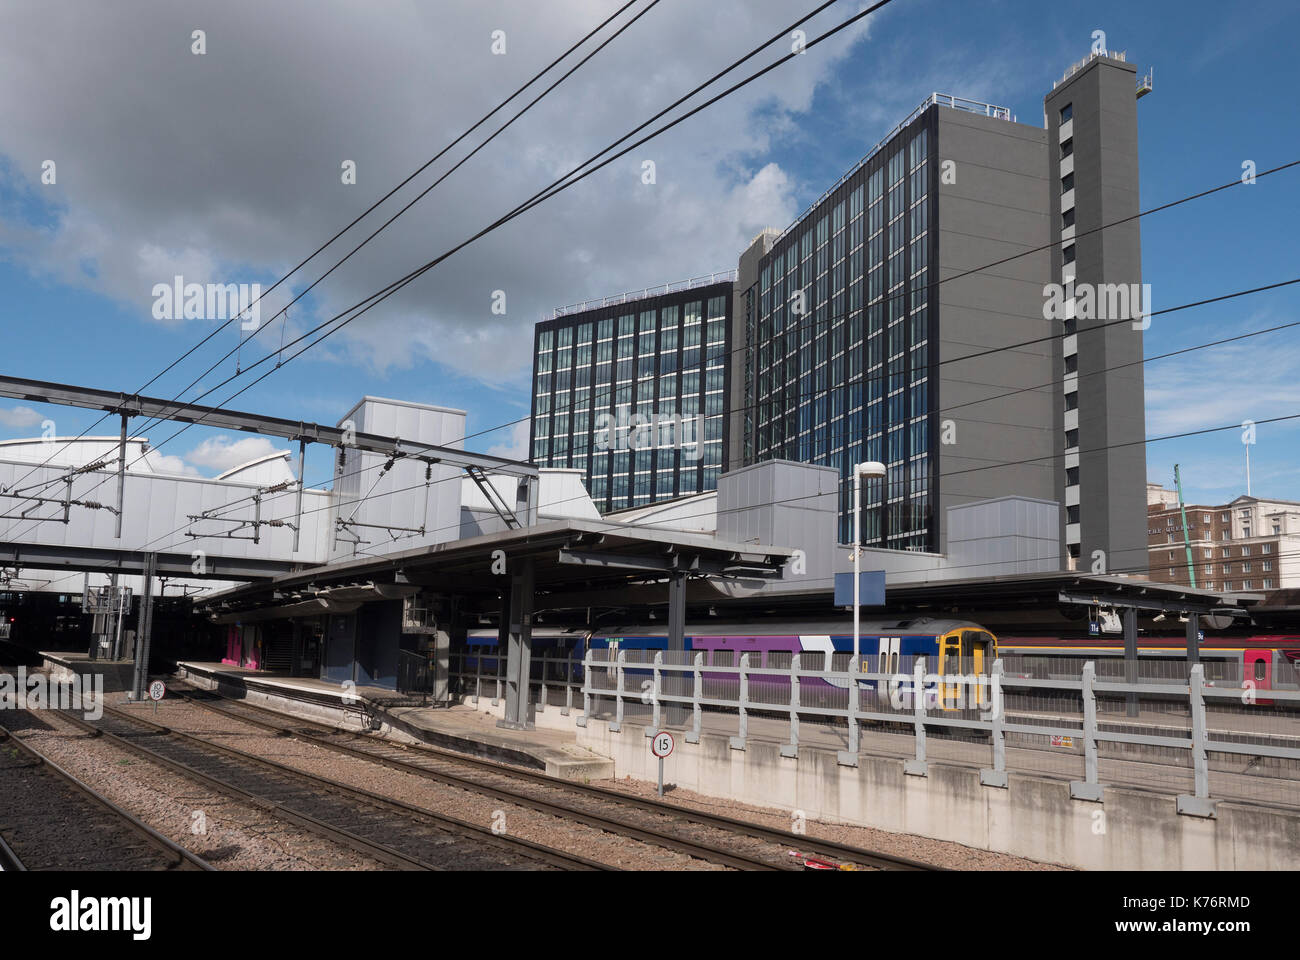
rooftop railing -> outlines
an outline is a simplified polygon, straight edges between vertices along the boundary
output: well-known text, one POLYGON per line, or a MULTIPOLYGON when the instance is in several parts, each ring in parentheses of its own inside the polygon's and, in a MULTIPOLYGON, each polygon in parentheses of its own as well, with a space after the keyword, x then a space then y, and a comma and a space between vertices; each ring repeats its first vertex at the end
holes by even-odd
POLYGON ((933 104, 1013 122, 1015 118, 1008 108, 980 101, 935 92, 930 95, 916 108, 894 127, 856 164, 810 205, 774 240, 774 244, 783 239, 810 215, 812 211, 828 198, 858 171, 903 129, 911 123, 933 104))
POLYGON ((585 312, 592 309, 622 304, 725 282, 735 282, 738 272, 733 269, 676 282, 624 293, 608 297, 589 300, 555 308, 550 319, 585 312))
POLYGON ((1122 62, 1126 62, 1126 51, 1104 51, 1093 52, 1068 68, 1061 79, 1054 82, 1053 89, 1055 89, 1064 83, 1094 60, 1100 58, 1108 58, 1122 62))

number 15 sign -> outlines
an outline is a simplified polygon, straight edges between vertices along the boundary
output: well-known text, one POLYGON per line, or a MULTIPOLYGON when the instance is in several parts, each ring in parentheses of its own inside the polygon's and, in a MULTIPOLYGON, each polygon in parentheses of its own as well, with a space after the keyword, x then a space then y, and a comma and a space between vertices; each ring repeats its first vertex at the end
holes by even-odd
POLYGON ((665 731, 659 731, 651 739, 651 747, 653 755, 658 758, 658 794, 661 798, 664 794, 664 759, 673 753, 675 742, 673 736, 665 731))

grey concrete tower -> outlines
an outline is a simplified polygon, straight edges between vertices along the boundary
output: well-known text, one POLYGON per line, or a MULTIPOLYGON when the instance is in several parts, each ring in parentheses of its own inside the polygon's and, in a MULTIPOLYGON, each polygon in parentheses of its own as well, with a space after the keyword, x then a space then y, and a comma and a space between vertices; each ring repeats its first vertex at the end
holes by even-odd
POLYGON ((1052 231, 1061 244, 1052 250, 1053 277, 1064 286, 1064 337, 1056 362, 1062 398, 1056 412, 1058 426, 1057 489, 1063 492, 1062 540, 1067 556, 1081 569, 1136 573, 1147 572, 1145 480, 1146 474, 1143 357, 1143 310, 1151 310, 1142 295, 1140 221, 1104 227, 1139 213, 1136 69, 1119 54, 1095 54, 1073 67, 1045 98, 1052 231))
POLYGON ((754 412, 754 386, 755 374, 752 350, 756 305, 753 301, 759 275, 759 263, 770 250, 780 231, 768 227, 756 235, 739 259, 737 277, 734 287, 730 339, 732 352, 729 358, 728 429, 727 463, 733 468, 752 463, 752 439, 754 412))

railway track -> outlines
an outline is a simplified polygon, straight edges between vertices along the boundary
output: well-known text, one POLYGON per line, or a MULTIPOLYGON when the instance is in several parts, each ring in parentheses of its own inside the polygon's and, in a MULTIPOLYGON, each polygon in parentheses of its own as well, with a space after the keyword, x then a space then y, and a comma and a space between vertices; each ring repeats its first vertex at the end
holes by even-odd
POLYGON ((71 713, 59 712, 60 717, 88 732, 217 791, 401 870, 463 870, 610 869, 605 865, 516 838, 495 834, 489 829, 292 768, 276 762, 165 727, 145 719, 106 706, 103 717, 93 723, 71 713))
POLYGON ((789 851, 829 858, 842 864, 888 870, 939 870, 921 862, 818 839, 749 822, 690 809, 662 801, 631 796, 613 790, 560 780, 546 775, 423 744, 407 745, 366 737, 192 688, 181 696, 195 705, 282 736, 291 736, 340 754, 376 763, 386 767, 647 842, 702 859, 740 869, 800 869, 789 851))
POLYGON ((0 868, 6 871, 71 870, 214 870, 210 864, 148 826, 47 757, 17 735, 14 728, 0 724, 0 868))

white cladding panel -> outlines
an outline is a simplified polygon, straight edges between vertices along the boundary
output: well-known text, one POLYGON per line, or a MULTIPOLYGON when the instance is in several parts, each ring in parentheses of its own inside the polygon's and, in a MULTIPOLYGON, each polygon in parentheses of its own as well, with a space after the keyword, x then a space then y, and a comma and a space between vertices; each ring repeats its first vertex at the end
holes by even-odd
MULTIPOLYGON (((389 458, 380 454, 348 450, 344 467, 336 465, 336 489, 339 493, 335 517, 354 525, 341 528, 330 518, 330 560, 370 554, 382 554, 457 539, 460 531, 461 468, 437 464, 430 467, 415 458, 398 458, 390 470, 382 470, 389 458)), ((340 421, 340 426, 350 419, 357 431, 398 437, 405 441, 464 449, 465 413, 459 410, 367 397, 340 421)))
MULTIPOLYGON (((325 491, 305 491, 303 533, 299 554, 292 554, 292 529, 261 527, 260 544, 253 544, 249 527, 238 532, 239 540, 226 535, 238 524, 207 520, 191 521, 188 516, 231 505, 225 514, 239 520, 253 520, 256 510, 250 497, 261 489, 257 485, 208 479, 128 473, 125 480, 122 537, 115 537, 116 517, 109 511, 72 506, 67 525, 52 519, 41 522, 0 521, 9 526, 6 540, 53 545, 189 553, 196 550, 229 557, 324 562, 324 531, 328 521, 330 494, 325 491), (198 539, 185 535, 189 532, 205 534, 198 539)), ((96 471, 75 477, 71 497, 116 506, 116 476, 114 471, 96 471)), ((31 469, 23 486, 44 480, 57 481, 66 471, 52 466, 32 468, 32 464, 0 461, 0 486, 10 486, 31 469)), ((261 518, 293 521, 297 494, 294 490, 263 495, 261 518)), ((62 517, 62 508, 48 503, 34 512, 32 516, 62 517)), ((15 512, 29 505, 0 497, 4 512, 15 512)), ((43 495, 61 497, 66 487, 58 481, 43 495)))

